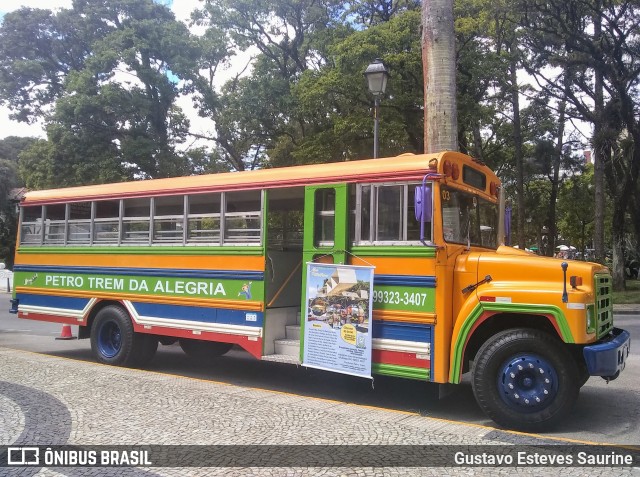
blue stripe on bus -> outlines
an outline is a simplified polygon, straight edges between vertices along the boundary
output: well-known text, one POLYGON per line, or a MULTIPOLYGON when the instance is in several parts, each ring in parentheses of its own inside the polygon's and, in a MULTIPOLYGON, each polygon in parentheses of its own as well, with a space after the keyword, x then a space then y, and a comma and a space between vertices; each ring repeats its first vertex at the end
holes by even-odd
POLYGON ((69 273, 99 275, 151 276, 156 277, 169 277, 224 279, 250 280, 261 281, 264 277, 264 273, 260 271, 207 270, 175 269, 158 269, 136 268, 108 267, 84 267, 74 266, 64 267, 42 266, 21 265, 13 267, 15 272, 31 272, 54 273, 68 274, 69 273))
POLYGON ((263 327, 263 312, 250 312, 243 310, 237 310, 214 308, 184 306, 180 305, 168 305, 148 303, 131 302, 139 316, 149 317, 211 323, 250 326, 259 327, 263 327), (251 320, 246 320, 248 316, 251 320))
POLYGON ((45 307, 46 308, 66 309, 67 310, 82 311, 89 302, 89 298, 80 298, 46 295, 37 295, 33 294, 19 293, 17 295, 20 305, 45 307))
POLYGON ((377 338, 427 343, 432 343, 432 326, 420 324, 396 322, 378 320, 374 320, 373 327, 373 338, 377 338))
POLYGON ((426 287, 430 287, 432 288, 436 286, 436 276, 424 276, 402 275, 374 274, 374 286, 379 285, 409 286, 426 287))

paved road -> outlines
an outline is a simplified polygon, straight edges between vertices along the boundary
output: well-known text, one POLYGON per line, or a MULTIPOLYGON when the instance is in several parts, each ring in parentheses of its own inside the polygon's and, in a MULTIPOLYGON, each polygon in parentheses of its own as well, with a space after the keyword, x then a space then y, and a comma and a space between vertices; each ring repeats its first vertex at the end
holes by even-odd
MULTIPOLYGON (((153 372, 101 366, 93 362, 88 341, 54 341, 61 325, 20 320, 0 309, 0 379, 12 388, 0 392, 0 443, 10 443, 27 428, 24 410, 20 410, 21 396, 34 398, 34 392, 49 396, 68 410, 71 422, 67 442, 77 444, 155 443, 188 444, 234 443, 359 444, 428 444, 545 443, 572 440, 623 445, 640 445, 640 355, 634 346, 627 369, 620 378, 608 384, 593 377, 582 390, 574 412, 557 431, 540 436, 497 431, 477 408, 469 385, 462 385, 445 401, 434 397, 434 385, 377 376, 373 390, 369 381, 315 370, 257 361, 240 350, 236 350, 208 365, 195 366, 176 346, 162 347, 149 370, 153 372)), ((617 325, 629 329, 634 337, 640 337, 640 316, 626 315, 617 319, 617 325)), ((370 472, 345 472, 330 468, 329 475, 366 475, 370 472)), ((609 476, 635 471, 615 469, 609 476)), ((433 469, 422 470, 413 475, 428 475, 433 469)), ((397 468, 386 473, 406 475, 397 468)))

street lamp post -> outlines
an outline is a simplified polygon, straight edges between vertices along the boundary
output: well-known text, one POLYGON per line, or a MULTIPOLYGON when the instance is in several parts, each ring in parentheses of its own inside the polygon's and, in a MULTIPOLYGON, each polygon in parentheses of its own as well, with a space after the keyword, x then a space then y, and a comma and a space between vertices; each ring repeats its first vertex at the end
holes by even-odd
POLYGON ((378 137, 379 127, 379 113, 380 97, 384 94, 389 76, 389 73, 381 59, 376 59, 373 63, 369 64, 364 74, 368 82, 369 91, 373 94, 374 98, 374 158, 378 158, 379 152, 379 141, 378 137))

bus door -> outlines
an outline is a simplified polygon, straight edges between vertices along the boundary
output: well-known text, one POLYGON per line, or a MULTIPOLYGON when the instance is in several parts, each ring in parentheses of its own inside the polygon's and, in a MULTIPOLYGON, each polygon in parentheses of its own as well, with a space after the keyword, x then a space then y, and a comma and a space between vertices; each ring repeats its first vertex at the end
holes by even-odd
POLYGON ((346 263, 347 238, 348 202, 347 184, 336 184, 332 185, 310 186, 305 187, 305 202, 303 248, 303 266, 312 261, 323 263, 346 263))
POLYGON ((347 263, 347 256, 348 212, 348 191, 347 184, 332 184, 334 185, 309 186, 305 187, 305 201, 303 247, 303 259, 301 305, 301 331, 300 362, 303 362, 304 346, 304 327, 306 323, 307 309, 306 296, 307 284, 307 263, 310 262, 343 264, 347 263))

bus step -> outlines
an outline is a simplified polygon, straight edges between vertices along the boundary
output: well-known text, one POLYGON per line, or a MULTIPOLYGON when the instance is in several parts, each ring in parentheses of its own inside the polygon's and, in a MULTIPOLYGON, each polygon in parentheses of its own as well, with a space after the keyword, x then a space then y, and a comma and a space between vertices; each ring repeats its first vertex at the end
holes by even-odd
POLYGON ((274 341, 276 354, 280 354, 292 356, 299 357, 300 353, 300 340, 286 339, 277 339, 274 341))
POLYGON ((281 354, 274 354, 270 355, 262 356, 262 360, 267 361, 278 362, 297 365, 301 364, 298 356, 285 355, 281 354))
POLYGON ((289 340, 300 340, 300 325, 287 325, 286 328, 286 339, 289 340))

